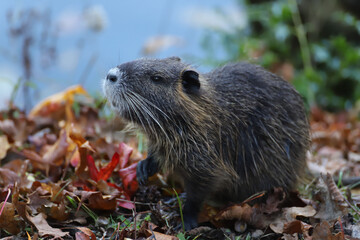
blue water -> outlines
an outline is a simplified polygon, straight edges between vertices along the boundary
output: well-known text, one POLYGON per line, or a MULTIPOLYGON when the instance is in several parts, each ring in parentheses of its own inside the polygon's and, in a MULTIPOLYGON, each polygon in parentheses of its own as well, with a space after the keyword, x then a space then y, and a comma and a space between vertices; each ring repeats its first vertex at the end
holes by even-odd
MULTIPOLYGON (((190 8, 220 8, 236 5, 234 0, 208 0, 204 1, 198 0, 159 0, 149 1, 141 0, 121 1, 117 0, 97 1, 72 1, 68 0, 58 1, 39 1, 15 0, 13 1, 0 1, 0 93, 2 100, 8 96, 10 90, 19 77, 23 76, 23 69, 21 65, 21 41, 10 37, 8 31, 9 25, 6 17, 10 10, 18 13, 23 9, 33 9, 41 13, 48 13, 50 17, 48 21, 52 34, 58 34, 54 27, 56 21, 67 13, 81 13, 85 8, 95 5, 103 9, 106 17, 106 25, 100 32, 94 32, 84 28, 77 29, 59 35, 56 39, 56 56, 50 66, 46 68, 41 64, 41 44, 35 41, 31 53, 33 66, 31 79, 35 84, 32 90, 34 102, 63 89, 68 86, 81 82, 89 92, 100 91, 100 81, 105 75, 108 69, 123 62, 129 61, 144 56, 141 51, 147 39, 156 35, 171 35, 182 39, 180 46, 172 46, 156 53, 152 57, 180 56, 194 64, 202 66, 196 59, 200 59, 204 52, 200 45, 203 33, 201 29, 191 26, 191 19, 183 19, 192 17, 185 14, 190 8), (89 63, 92 57, 94 63, 89 63)), ((40 40, 42 25, 37 24, 41 27, 34 27, 35 38, 40 40)), ((16 101, 22 102, 20 93, 16 101)))

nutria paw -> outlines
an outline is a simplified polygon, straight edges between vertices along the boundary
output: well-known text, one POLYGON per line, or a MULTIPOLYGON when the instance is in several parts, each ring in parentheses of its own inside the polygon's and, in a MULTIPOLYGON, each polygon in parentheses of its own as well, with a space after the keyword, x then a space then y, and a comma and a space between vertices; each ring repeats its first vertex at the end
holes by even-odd
POLYGON ((188 231, 194 228, 198 227, 197 218, 197 214, 184 214, 184 220, 185 230, 188 231))
POLYGON ((156 161, 151 156, 143 160, 138 163, 136 172, 137 176, 137 179, 140 185, 145 185, 147 182, 148 178, 158 172, 158 165, 156 161))

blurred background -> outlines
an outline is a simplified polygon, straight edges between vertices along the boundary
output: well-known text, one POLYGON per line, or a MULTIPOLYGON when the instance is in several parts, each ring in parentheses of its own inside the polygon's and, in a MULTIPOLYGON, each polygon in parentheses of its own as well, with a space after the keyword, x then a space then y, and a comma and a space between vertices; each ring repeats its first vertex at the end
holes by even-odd
POLYGON ((110 68, 127 61, 142 57, 152 57, 161 58, 175 55, 196 66, 203 72, 231 61, 246 60, 260 65, 292 82, 306 100, 309 106, 318 106, 329 111, 336 111, 353 108, 360 105, 360 0, 228 0, 186 1, 182 0, 132 1, 120 1, 110 0, 101 2, 88 0, 80 1, 37 1, 15 0, 1 2, 0 15, 0 108, 7 108, 10 101, 27 111, 41 99, 76 84, 81 84, 93 95, 101 95, 101 80, 110 68))

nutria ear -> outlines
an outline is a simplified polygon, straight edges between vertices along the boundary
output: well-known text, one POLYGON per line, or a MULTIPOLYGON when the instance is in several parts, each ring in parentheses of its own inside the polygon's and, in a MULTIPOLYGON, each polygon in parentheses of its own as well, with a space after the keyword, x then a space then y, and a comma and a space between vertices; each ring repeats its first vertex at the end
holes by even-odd
POLYGON ((173 57, 169 57, 165 59, 176 61, 181 62, 181 58, 180 58, 176 56, 171 56, 173 57))
POLYGON ((185 70, 182 74, 181 78, 183 87, 187 92, 192 93, 196 93, 200 88, 199 74, 196 71, 192 70, 185 70))

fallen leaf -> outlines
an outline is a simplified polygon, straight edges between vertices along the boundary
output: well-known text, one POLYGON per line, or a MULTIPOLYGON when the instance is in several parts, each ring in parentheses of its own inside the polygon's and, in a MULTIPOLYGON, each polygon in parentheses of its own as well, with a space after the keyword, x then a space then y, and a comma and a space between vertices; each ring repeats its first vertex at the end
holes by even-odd
POLYGON ((4 208, 3 209, 0 216, 0 229, 3 229, 10 233, 14 235, 18 234, 22 229, 21 225, 22 226, 24 226, 24 223, 19 216, 15 214, 15 208, 13 204, 8 202, 1 202, 0 205, 0 209, 4 208))
POLYGON ((34 226, 38 231, 40 237, 52 236, 55 238, 61 238, 69 235, 67 234, 69 233, 65 232, 61 231, 60 229, 51 227, 47 222, 46 220, 46 216, 44 213, 40 213, 35 216, 30 216, 29 213, 26 212, 27 218, 34 226))
POLYGON ((330 226, 328 222, 326 221, 319 223, 314 228, 313 232, 312 237, 313 240, 342 240, 342 237, 339 235, 334 236, 331 232, 330 226))
POLYGON ((56 143, 49 147, 49 148, 43 156, 43 160, 45 164, 47 163, 51 163, 57 166, 59 166, 64 163, 64 158, 67 152, 67 148, 69 145, 67 141, 67 134, 65 130, 64 129, 60 132, 58 140, 57 139, 56 143))
POLYGON ((50 168, 58 167, 64 164, 66 153, 67 155, 67 149, 69 145, 67 141, 67 135, 65 130, 62 130, 59 135, 59 137, 57 141, 52 145, 48 147, 42 156, 32 150, 24 149, 22 150, 22 154, 32 161, 34 168, 45 171, 47 175, 48 176, 49 176, 50 168))
POLYGON ((83 227, 79 227, 75 228, 77 229, 81 232, 77 232, 76 235, 76 239, 83 239, 96 240, 96 236, 95 235, 89 228, 83 227))
POLYGON ((99 172, 95 164, 95 162, 92 156, 90 155, 88 155, 87 158, 87 164, 89 172, 89 174, 91 178, 92 179, 97 182, 98 180, 98 179, 99 172))
POLYGON ((79 165, 80 161, 80 154, 78 150, 76 150, 72 156, 70 160, 70 163, 72 167, 75 167, 79 165))
POLYGON ((178 240, 178 238, 174 236, 168 235, 161 233, 149 230, 146 230, 147 232, 148 237, 145 239, 150 240, 154 239, 159 240, 178 240))
POLYGON ((347 211, 342 204, 343 203, 338 195, 339 193, 334 188, 335 184, 331 184, 332 179, 330 175, 325 175, 327 176, 322 176, 318 178, 318 182, 316 185, 316 190, 314 198, 319 201, 317 214, 313 217, 326 221, 335 221, 340 217, 346 214, 347 211), (331 180, 328 180, 330 176, 331 180))
POLYGON ((120 169, 126 168, 125 167, 129 161, 129 159, 133 151, 133 149, 131 147, 124 143, 120 143, 119 147, 120 161, 120 169))
POLYGON ((1 135, 0 138, 0 160, 4 158, 6 156, 7 152, 10 148, 11 147, 8 141, 8 139, 6 135, 1 135))
POLYGON ((4 168, 0 168, 0 186, 4 186, 15 185, 15 183, 20 181, 20 178, 17 173, 14 172, 9 169, 4 168))
POLYGON ((103 210, 107 210, 114 211, 116 208, 117 203, 116 200, 116 196, 107 195, 103 195, 101 192, 97 191, 98 192, 81 191, 81 201, 82 203, 86 203, 88 207, 92 209, 103 210))
POLYGON ((298 216, 307 217, 311 217, 315 216, 316 212, 316 210, 310 205, 308 205, 304 207, 296 207, 284 208, 283 212, 288 220, 296 219, 298 216))
POLYGON ((26 141, 31 132, 34 130, 35 126, 34 122, 28 119, 21 113, 19 114, 21 115, 16 118, 12 118, 8 119, 0 120, 0 130, 6 135, 7 135, 9 142, 14 142, 14 146, 22 147, 23 142, 26 141))
POLYGON ((124 168, 119 170, 119 174, 121 178, 123 183, 124 189, 128 194, 132 196, 137 190, 138 188, 138 184, 136 176, 136 171, 137 163, 135 163, 129 166, 130 167, 124 168))
POLYGON ((51 115, 56 115, 57 117, 52 116, 53 119, 64 119, 63 113, 66 111, 65 108, 66 105, 71 106, 73 103, 75 95, 79 94, 82 95, 88 95, 86 91, 82 86, 78 85, 67 88, 65 91, 50 96, 39 103, 31 110, 29 114, 29 118, 42 117, 47 117, 51 115))
POLYGON ((296 218, 300 216, 303 217, 313 217, 316 213, 316 211, 312 206, 308 205, 309 206, 301 207, 294 207, 286 208, 282 209, 282 210, 281 214, 277 215, 276 218, 272 219, 272 220, 271 224, 269 221, 269 227, 276 233, 283 233, 284 231, 284 227, 291 222, 298 220, 296 218))
POLYGON ((65 202, 66 201, 62 201, 58 204, 53 204, 51 205, 49 213, 48 213, 50 217, 59 221, 62 222, 68 219, 70 213, 66 207, 65 202))
POLYGON ((312 227, 312 226, 299 220, 297 220, 287 223, 285 223, 283 229, 283 233, 288 234, 292 234, 297 233, 304 234, 307 236, 309 236, 309 231, 312 227))
POLYGON ((99 170, 98 180, 106 180, 110 177, 114 170, 117 165, 118 165, 120 157, 118 153, 114 153, 114 154, 110 162, 104 167, 99 170))
POLYGON ((264 216, 259 212, 258 206, 251 206, 247 204, 238 204, 229 207, 219 212, 213 219, 216 225, 219 225, 215 222, 218 222, 226 220, 240 220, 254 226, 254 227, 258 228, 263 229, 266 225, 265 221, 262 221, 264 216))
POLYGON ((261 211, 267 214, 271 214, 279 211, 280 210, 279 205, 283 203, 286 198, 286 195, 282 188, 276 188, 271 192, 269 193, 265 204, 261 204, 261 211))
POLYGON ((90 155, 87 156, 87 163, 89 171, 90 176, 94 181, 105 180, 105 181, 110 177, 114 170, 117 165, 118 165, 119 161, 119 154, 117 153, 115 153, 112 158, 110 162, 104 167, 99 170, 97 168, 95 165, 95 163, 93 157, 90 155))

